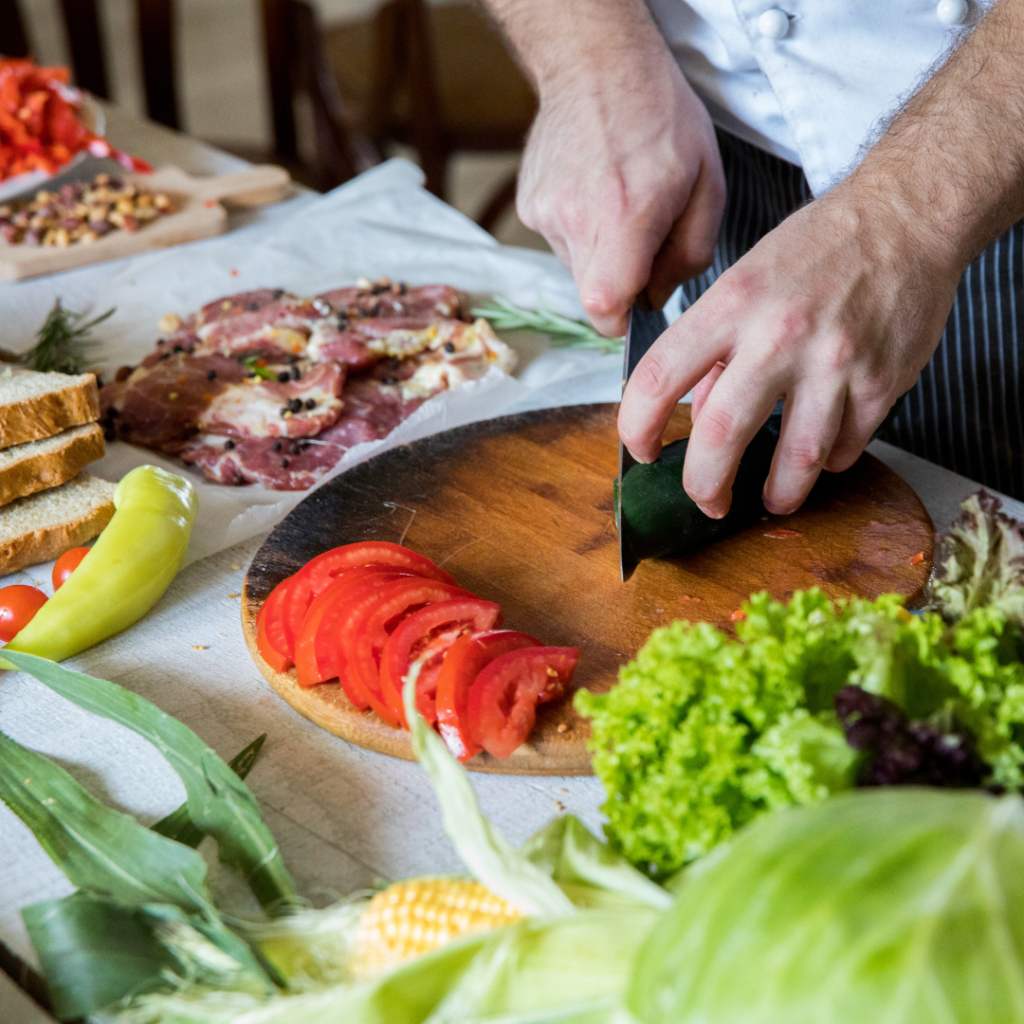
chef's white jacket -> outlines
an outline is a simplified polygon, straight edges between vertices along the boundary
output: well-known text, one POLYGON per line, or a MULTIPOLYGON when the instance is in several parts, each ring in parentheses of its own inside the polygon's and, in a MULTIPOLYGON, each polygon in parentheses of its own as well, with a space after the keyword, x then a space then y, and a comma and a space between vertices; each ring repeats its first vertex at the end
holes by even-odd
POLYGON ((819 195, 851 171, 895 112, 933 72, 969 28, 978 22, 996 0, 648 0, 649 7, 688 80, 707 106, 714 121, 724 129, 803 168, 814 193, 819 195))

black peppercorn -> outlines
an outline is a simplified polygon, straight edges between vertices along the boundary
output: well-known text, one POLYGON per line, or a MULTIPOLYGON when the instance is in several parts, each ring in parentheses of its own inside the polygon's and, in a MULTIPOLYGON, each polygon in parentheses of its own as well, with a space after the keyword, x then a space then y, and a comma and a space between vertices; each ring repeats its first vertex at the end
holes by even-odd
POLYGON ((299 381, 301 378, 301 372, 298 367, 294 367, 291 373, 291 379, 294 381, 299 381))
POLYGON ((279 288, 273 290, 272 295, 273 300, 276 301, 280 299, 284 294, 284 290, 279 288))
POLYGON ((315 408, 317 404, 315 398, 308 398, 305 402, 305 407, 307 410, 311 410, 315 408))
POLYGON ((287 457, 283 457, 280 462, 281 468, 288 468, 289 464, 289 460, 287 457))
POLYGON ((291 374, 287 371, 282 371, 277 374, 277 381, 281 383, 287 383, 291 378, 291 374))
POLYGON ((214 369, 210 369, 207 374, 207 379, 212 381, 216 379, 217 375, 217 371, 214 369))
POLYGON ((180 344, 175 344, 172 349, 173 353, 178 353, 183 350, 183 346, 180 344))
POLYGON ((303 407, 302 399, 294 398, 289 401, 289 408, 293 413, 297 413, 301 411, 303 407))
POLYGON ((343 311, 338 313, 337 318, 337 325, 340 330, 346 330, 349 325, 349 318, 347 312, 343 311))
POLYGON ((398 383, 398 378, 392 375, 388 375, 383 378, 382 383, 385 385, 394 385, 398 383))
POLYGON ((229 451, 235 449, 236 445, 235 441, 229 438, 224 445, 224 449, 229 451))
POLYGON ((276 452, 280 452, 283 446, 281 440, 276 440, 273 444, 273 450, 276 452))
POLYGON ((444 344, 444 351, 450 354, 455 352, 455 346, 453 342, 449 341, 444 344))
POLYGON ((107 411, 107 417, 112 420, 116 418, 120 415, 118 410, 115 406, 110 406, 107 411))
POLYGON ((254 312, 259 311, 260 307, 259 302, 252 302, 249 307, 250 311, 254 312))

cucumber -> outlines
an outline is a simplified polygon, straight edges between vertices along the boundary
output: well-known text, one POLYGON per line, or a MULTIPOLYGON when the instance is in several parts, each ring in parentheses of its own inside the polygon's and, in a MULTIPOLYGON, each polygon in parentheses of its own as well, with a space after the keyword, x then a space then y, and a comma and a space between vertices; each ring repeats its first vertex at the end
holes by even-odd
POLYGON ((621 523, 617 524, 638 560, 691 552, 753 523, 767 514, 762 501, 763 487, 768 475, 781 428, 781 414, 776 411, 754 437, 741 459, 733 486, 730 510, 724 518, 716 520, 706 516, 686 493, 682 485, 682 471, 689 438, 667 445, 654 463, 633 465, 625 474, 622 482, 621 523))

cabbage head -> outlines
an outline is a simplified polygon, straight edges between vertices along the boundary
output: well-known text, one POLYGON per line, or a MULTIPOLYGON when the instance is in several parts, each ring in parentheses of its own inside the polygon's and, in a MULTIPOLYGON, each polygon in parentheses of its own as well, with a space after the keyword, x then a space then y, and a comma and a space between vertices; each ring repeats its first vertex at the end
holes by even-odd
POLYGON ((811 807, 783 810, 759 819, 695 868, 639 955, 628 998, 631 1011, 642 1024, 1024 1024, 1024 803, 1019 796, 992 797, 978 792, 897 788, 846 793, 811 807))

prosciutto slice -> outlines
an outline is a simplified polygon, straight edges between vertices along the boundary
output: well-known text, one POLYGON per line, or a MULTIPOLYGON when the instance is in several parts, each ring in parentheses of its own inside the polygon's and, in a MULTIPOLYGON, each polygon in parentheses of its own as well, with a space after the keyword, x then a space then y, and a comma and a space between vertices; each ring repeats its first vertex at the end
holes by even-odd
POLYGON ((193 317, 184 322, 181 329, 199 339, 196 352, 218 352, 224 355, 300 356, 304 354, 311 326, 331 313, 328 304, 314 300, 306 300, 279 290, 263 290, 243 293, 207 304, 193 317))
POLYGON ((348 319, 409 317, 429 320, 440 318, 457 318, 462 313, 459 292, 451 286, 441 284, 412 287, 379 282, 373 285, 339 288, 320 294, 316 298, 327 303, 337 312, 343 313, 348 319))
POLYGON ((342 408, 341 395, 345 369, 335 363, 320 363, 296 379, 285 382, 250 379, 223 389, 202 411, 195 422, 199 430, 228 436, 249 438, 272 437, 304 438, 316 435, 336 421, 342 408))
POLYGON ((246 379, 247 371, 239 362, 216 353, 196 356, 183 349, 177 352, 155 353, 146 358, 125 380, 106 385, 100 390, 101 420, 106 423, 108 432, 125 441, 172 452, 175 445, 195 431, 197 421, 210 404, 225 390, 246 379))
POLYGON ((218 483, 240 485, 257 482, 273 490, 300 490, 309 488, 338 463, 346 451, 360 443, 383 438, 422 404, 422 399, 403 399, 400 386, 385 384, 371 376, 348 381, 343 392, 343 409, 336 422, 313 439, 286 439, 266 437, 239 438, 207 433, 196 436, 181 449, 180 456, 184 461, 201 469, 208 478, 218 483))

